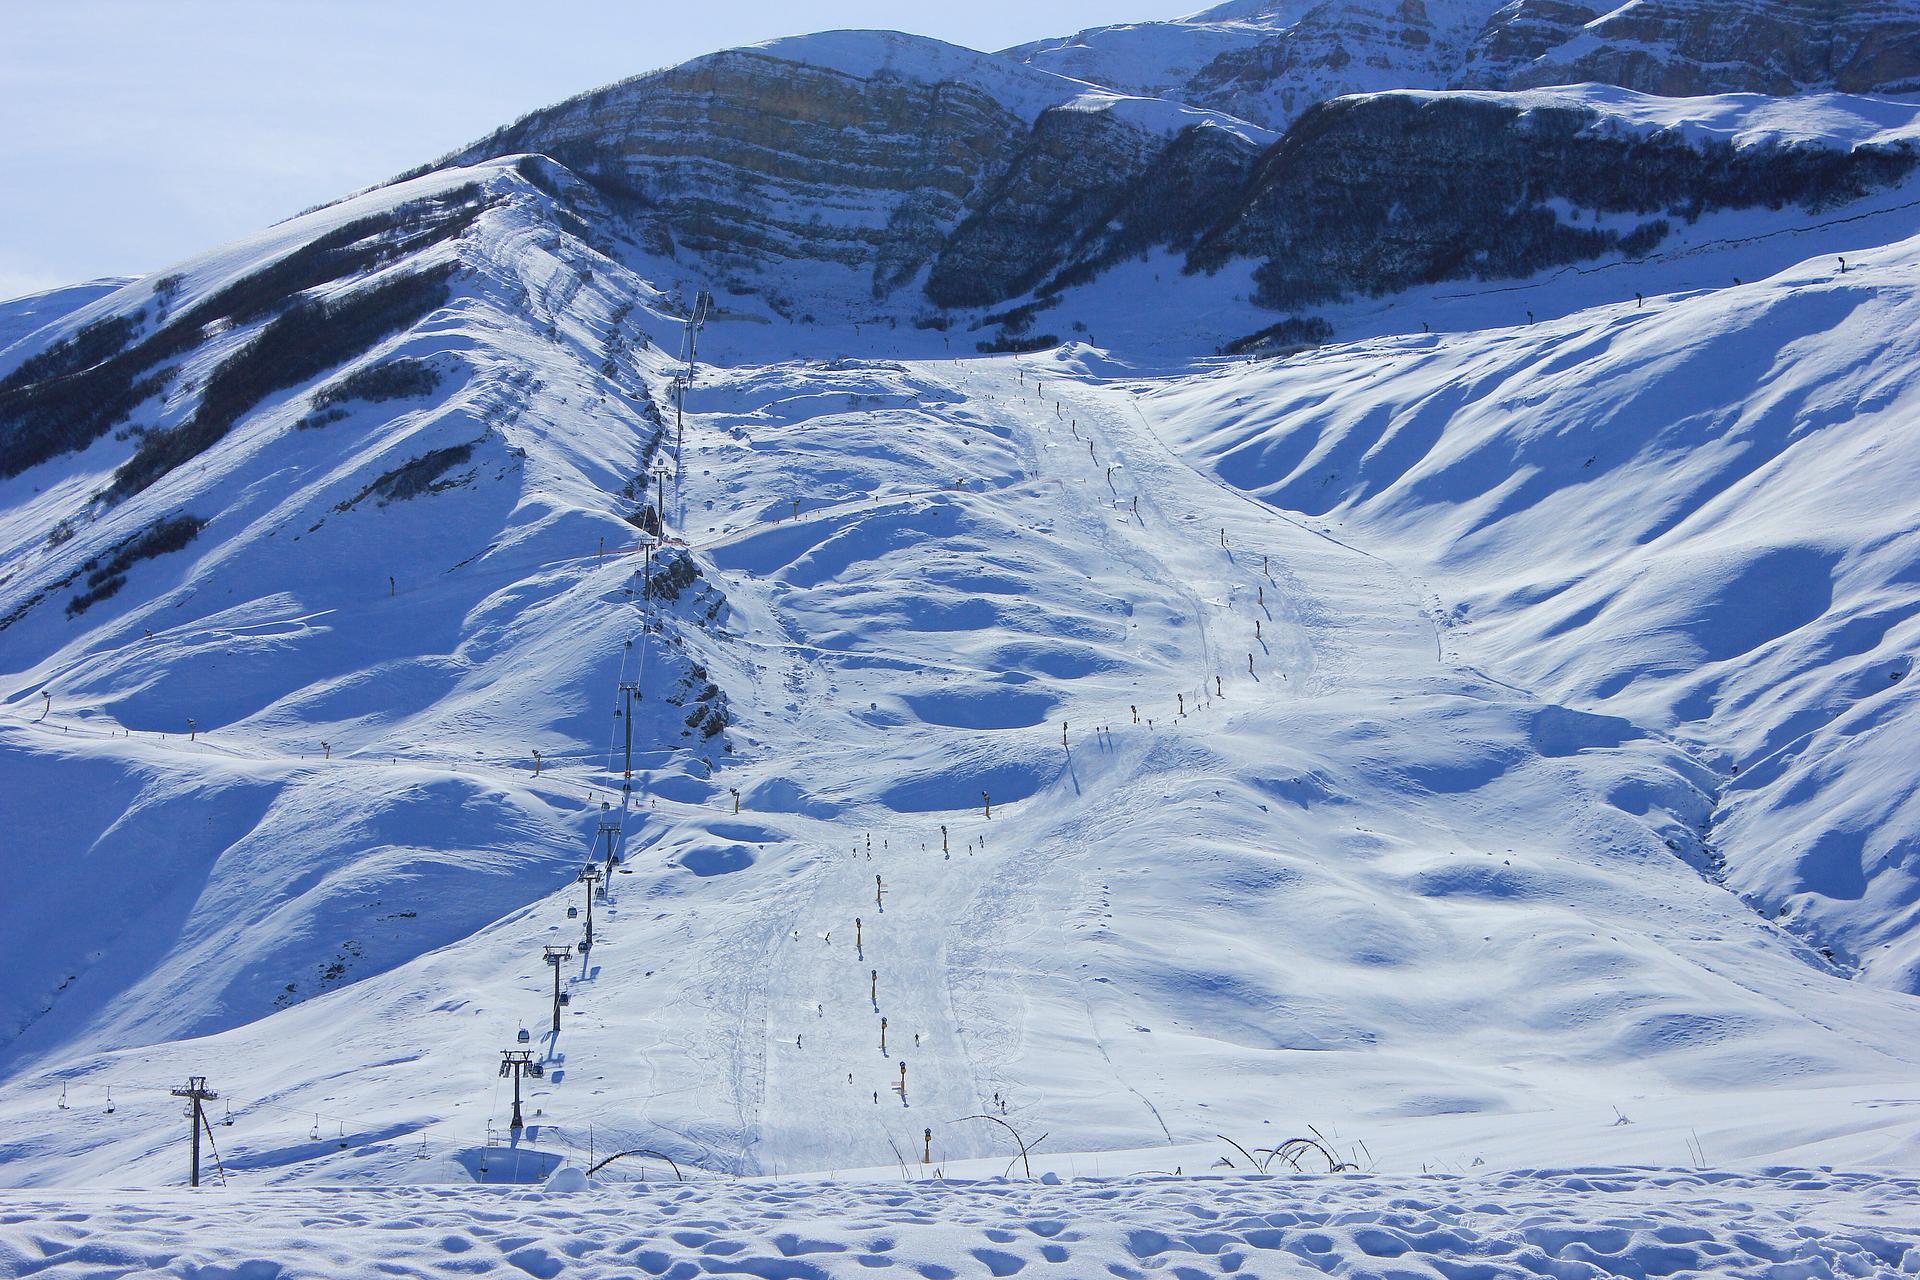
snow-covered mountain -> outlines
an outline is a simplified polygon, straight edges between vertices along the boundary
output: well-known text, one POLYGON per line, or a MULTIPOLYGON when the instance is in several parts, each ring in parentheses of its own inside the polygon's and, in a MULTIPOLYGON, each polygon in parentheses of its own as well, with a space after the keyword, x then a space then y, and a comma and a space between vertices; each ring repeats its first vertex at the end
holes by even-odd
MULTIPOLYGON (((1194 269, 1252 266, 1263 302, 1282 308, 1467 276, 1521 277, 1546 267, 1662 245, 1676 222, 1714 209, 1833 205, 1888 185, 1912 168, 1912 108, 1832 95, 1779 112, 1763 101, 1682 102, 1592 87, 1526 96, 1370 94, 1316 107, 1279 137, 1245 121, 1164 98, 1135 97, 930 40, 878 32, 833 32, 714 55, 600 90, 534 114, 441 162, 441 169, 531 153, 555 158, 591 188, 590 223, 616 214, 636 246, 758 296, 786 318, 934 323, 954 308, 1001 308, 1003 346, 1026 342, 1024 301, 1054 296, 1146 253, 1174 250, 1194 269)), ((1409 84, 1389 62, 1369 88, 1409 84)))
POLYGON ((1855 93, 1899 93, 1920 89, 1920 7, 1907 0, 1839 4, 1789 0, 1640 0, 1611 7, 1555 0, 1339 0, 1235 0, 1184 19, 1096 28, 1004 51, 1025 64, 1134 92, 1175 97, 1281 130, 1316 103, 1347 94, 1385 89, 1467 87, 1509 89, 1591 82, 1672 96, 1743 92, 1790 94, 1827 90, 1855 93))
MULTIPOLYGON (((1920 886, 1914 877, 1912 657, 1920 608, 1913 507, 1919 104, 1847 93, 1658 97, 1626 88, 1423 89, 1415 70, 1307 111, 1279 133, 1201 105, 891 33, 833 33, 716 55, 558 104, 420 171, 156 274, 6 306, 0 362, 0 740, 10 893, 0 904, 0 1182, 167 1182, 178 1171, 176 1077, 209 1074, 232 1107, 224 1165, 254 1182, 526 1180, 587 1149, 647 1149, 709 1174, 814 1173, 1007 1159, 1005 1122, 1122 1172, 1199 1167, 1315 1125, 1343 1158, 1391 1172, 1571 1163, 1911 1163, 1920 1123, 1897 1098, 1920 1081, 1920 886), (545 1062, 510 1148, 498 1053, 519 1045, 545 1062)), ((1241 4, 1186 25, 1266 33, 1322 18, 1241 4)))

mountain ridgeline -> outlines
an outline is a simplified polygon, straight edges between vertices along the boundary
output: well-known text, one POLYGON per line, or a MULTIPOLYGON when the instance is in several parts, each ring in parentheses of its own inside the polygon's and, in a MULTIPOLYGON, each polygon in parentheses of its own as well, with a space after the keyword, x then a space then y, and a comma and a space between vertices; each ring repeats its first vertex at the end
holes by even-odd
POLYGON ((1515 279, 1553 266, 1655 250, 1675 225, 1721 209, 1831 208, 1901 178, 1916 161, 1906 141, 1867 139, 1854 145, 1680 133, 1642 125, 1636 95, 1379 92, 1309 105, 1278 136, 1244 120, 1167 101, 1128 97, 1004 60, 890 33, 836 33, 726 52, 597 91, 533 114, 435 165, 451 168, 522 153, 545 154, 590 185, 637 245, 681 258, 793 318, 916 308, 945 312, 1051 298, 1131 257, 1169 252, 1188 273, 1251 263, 1261 303, 1286 309, 1455 279, 1515 279), (824 265, 837 284, 796 292, 789 281, 796 262, 824 265))

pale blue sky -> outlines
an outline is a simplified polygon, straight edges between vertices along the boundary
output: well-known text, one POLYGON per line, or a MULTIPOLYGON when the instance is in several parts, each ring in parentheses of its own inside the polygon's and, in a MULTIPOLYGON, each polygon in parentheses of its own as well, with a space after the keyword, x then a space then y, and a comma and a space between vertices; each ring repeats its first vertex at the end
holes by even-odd
POLYGON ((525 112, 597 85, 725 47, 806 31, 846 27, 892 27, 988 49, 1110 22, 1170 17, 1202 7, 1202 0, 801 0, 690 0, 682 4, 601 0, 301 0, 6 0, 0 15, 0 207, 0 298, 94 277, 145 272, 443 153, 525 112))

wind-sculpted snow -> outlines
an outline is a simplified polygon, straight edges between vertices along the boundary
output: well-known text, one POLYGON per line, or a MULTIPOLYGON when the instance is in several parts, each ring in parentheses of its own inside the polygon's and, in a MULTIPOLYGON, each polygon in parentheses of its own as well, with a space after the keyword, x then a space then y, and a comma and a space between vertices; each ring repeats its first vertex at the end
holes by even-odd
POLYGON ((1920 1263, 1920 1236, 1910 1218, 1915 1182, 1782 1168, 1746 1175, 1594 1168, 1509 1175, 1402 1179, 1267 1177, 1088 1179, 1047 1186, 996 1181, 894 1185, 723 1183, 511 1192, 395 1189, 203 1197, 163 1193, 132 1209, 93 1194, 17 1194, 0 1199, 0 1276, 69 1280, 130 1270, 163 1277, 328 1277, 350 1274, 572 1277, 743 1275, 773 1280, 828 1280, 896 1269, 932 1280, 1023 1275, 1373 1275, 1520 1280, 1546 1274, 1596 1280, 1674 1275, 1905 1275, 1920 1263))
MULTIPOLYGON (((1913 742, 1911 657, 1920 633, 1911 491, 1920 467, 1906 424, 1916 405, 1914 328, 1920 309, 1909 279, 1920 245, 1907 240, 1870 250, 1791 265, 1737 287, 1583 310, 1535 327, 1401 337, 1306 355, 1255 372, 1237 370, 1168 391, 1159 409, 1225 479, 1282 507, 1330 519, 1425 578, 1449 650, 1544 697, 1616 715, 1686 742, 1712 772, 1713 814, 1675 844, 1742 893, 1758 912, 1802 933, 1846 968, 1899 990, 1920 991, 1920 941, 1913 924, 1920 888, 1899 852, 1920 838, 1908 779, 1891 761, 1913 742)), ((1722 271, 1747 272, 1752 250, 1727 250, 1722 271)), ((1446 304, 1432 304, 1436 328, 1447 328, 1446 304)))

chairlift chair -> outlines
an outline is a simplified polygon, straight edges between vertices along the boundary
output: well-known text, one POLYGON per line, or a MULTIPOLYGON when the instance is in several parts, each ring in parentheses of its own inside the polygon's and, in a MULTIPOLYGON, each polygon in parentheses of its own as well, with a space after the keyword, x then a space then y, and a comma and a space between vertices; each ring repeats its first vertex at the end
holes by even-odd
POLYGON ((565 1007, 569 1006, 571 1002, 570 993, 562 991, 557 999, 560 1006, 565 1007))
POLYGON ((577 919, 579 914, 579 908, 570 905, 567 909, 567 919, 577 919))
POLYGON ((520 1043, 528 1043, 531 1038, 529 1030, 523 1027, 518 1031, 517 1040, 520 1043))

